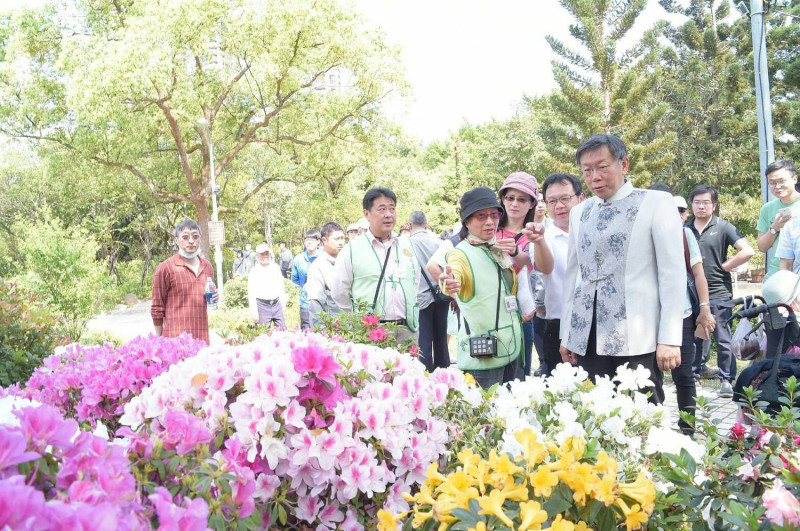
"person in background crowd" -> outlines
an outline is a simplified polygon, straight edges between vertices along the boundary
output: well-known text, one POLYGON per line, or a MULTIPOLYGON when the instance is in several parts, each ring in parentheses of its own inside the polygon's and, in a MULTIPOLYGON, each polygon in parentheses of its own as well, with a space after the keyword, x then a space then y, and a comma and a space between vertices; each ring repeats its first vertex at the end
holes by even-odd
POLYGON ((365 218, 361 218, 356 223, 358 227, 359 232, 359 236, 360 235, 367 233, 370 229, 370 222, 365 218))
POLYGON ((456 295, 461 313, 462 325, 459 331, 457 360, 459 369, 471 374, 479 385, 485 389, 497 384, 524 378, 522 363, 524 351, 521 316, 517 306, 517 275, 506 245, 500 247, 498 225, 504 211, 492 190, 483 186, 465 192, 460 201, 462 223, 461 240, 446 257, 447 265, 439 280, 445 293, 456 295))
MULTIPOLYGON (((504 207, 499 224, 497 238, 497 246, 506 251, 514 263, 515 273, 520 274, 525 267, 524 274, 529 275, 530 259, 528 255, 529 238, 522 232, 526 224, 534 221, 539 193, 538 183, 534 177, 524 172, 515 172, 508 176, 501 187, 498 194, 504 207)), ((531 363, 534 333, 532 320, 534 312, 522 315, 524 339, 524 358, 523 362, 524 372, 527 377, 531 374, 531 363)))
POLYGON ((424 276, 419 283, 419 289, 417 295, 417 300, 419 307, 419 338, 420 360, 429 372, 433 372, 437 368, 447 368, 450 364, 450 360, 447 341, 448 313, 451 299, 443 297, 438 288, 438 277, 430 277, 424 267, 442 243, 440 239, 427 228, 428 224, 425 214, 419 210, 411 213, 409 221, 411 228, 410 238, 424 276))
MULTIPOLYGON (((190 334, 195 338, 209 343, 208 313, 205 294, 208 277, 213 280, 213 269, 209 261, 200 256, 200 246, 201 230, 198 224, 190 219, 186 219, 177 224, 174 231, 178 252, 158 265, 153 275, 151 315, 156 335, 167 337, 176 337, 185 332, 190 334)), ((215 292, 214 301, 219 296, 215 292)))
POLYGON ((410 236, 411 232, 411 225, 407 223, 401 226, 399 233, 400 235, 409 236, 410 236))
POLYGON ((768 202, 761 207, 759 218, 757 225, 757 246, 759 251, 766 253, 771 250, 772 255, 766 265, 766 272, 765 279, 767 279, 779 269, 788 264, 781 264, 782 260, 786 259, 790 261, 800 254, 800 242, 792 242, 796 237, 787 225, 792 219, 800 218, 800 192, 796 191, 797 173, 794 164, 786 160, 779 160, 769 164, 765 171, 768 187, 776 199, 768 202), (787 244, 781 248, 781 241, 787 244), (783 253, 779 255, 778 249, 783 253), (786 227, 787 231, 782 230, 786 227))
POLYGON ((291 266, 292 266, 293 256, 291 250, 287 248, 286 243, 280 241, 279 246, 279 254, 280 268, 282 276, 287 279, 290 278, 291 266))
POLYGON ((295 257, 292 264, 291 275, 291 281, 301 288, 299 300, 300 304, 300 317, 301 329, 306 329, 311 328, 310 315, 308 308, 308 302, 305 287, 307 273, 311 264, 316 258, 321 236, 319 230, 313 229, 308 231, 304 235, 304 251, 295 257))
POLYGON ((689 216, 688 205, 684 197, 675 195, 674 198, 682 223, 685 224, 689 216))
POLYGON ((242 250, 238 250, 236 253, 236 257, 234 260, 232 270, 232 277, 245 276, 246 263, 244 259, 244 254, 242 250))
POLYGON ((338 223, 330 222, 323 225, 321 232, 321 239, 322 247, 316 260, 310 265, 305 286, 306 290, 312 327, 316 328, 322 326, 322 314, 332 315, 340 311, 331 295, 331 287, 333 280, 335 260, 345 244, 345 237, 343 228, 338 223))
MULTIPOLYGON (((741 232, 729 222, 713 215, 718 203, 718 191, 711 186, 700 184, 690 192, 690 199, 693 215, 685 224, 692 232, 699 244, 705 276, 708 285, 710 309, 716 323, 714 331, 717 347, 717 358, 721 383, 719 392, 719 396, 727 398, 733 396, 732 382, 736 376, 736 361, 731 348, 731 332, 729 320, 732 314, 731 308, 722 305, 733 298, 731 271, 738 266, 747 262, 753 255, 754 251, 741 232), (739 251, 732 257, 728 257, 729 246, 739 251)), ((703 366, 710 357, 710 339, 697 339, 694 365, 695 379, 699 379, 703 372, 703 366)))
POLYGON ((627 364, 631 368, 642 367, 649 370, 653 384, 650 401, 661 404, 664 397, 659 371, 670 370, 679 366, 685 292, 687 283, 683 251, 681 225, 672 197, 664 192, 635 189, 626 177, 629 167, 627 148, 620 138, 612 135, 596 134, 585 141, 576 152, 576 160, 593 197, 573 207, 570 214, 568 257, 564 283, 565 296, 560 329, 562 360, 583 367, 593 382, 597 376, 613 377, 620 366, 627 364))
POLYGON ((248 274, 248 304, 252 320, 260 324, 270 324, 277 328, 286 328, 284 311, 287 303, 287 296, 283 279, 279 267, 273 260, 272 251, 266 243, 262 242, 256 246, 257 263, 248 274))
POLYGON ((351 311, 356 301, 366 302, 370 307, 373 315, 378 316, 381 321, 396 324, 395 339, 399 342, 410 340, 416 341, 418 327, 418 308, 416 300, 419 280, 419 265, 414 255, 413 247, 408 236, 393 236, 392 232, 396 223, 396 195, 390 189, 377 187, 367 191, 362 202, 365 219, 369 226, 369 230, 351 242, 337 257, 332 292, 333 299, 342 311, 351 311))
POLYGON ((347 239, 348 243, 352 241, 355 238, 360 235, 360 231, 357 223, 350 223, 347 228, 347 239))
MULTIPOLYGON (((534 376, 542 376, 548 373, 548 368, 544 359, 544 349, 543 340, 546 324, 545 317, 546 311, 544 286, 542 273, 531 266, 529 285, 534 294, 535 308, 535 312, 532 320, 533 336, 533 345, 536 350, 539 364, 537 368, 533 373, 534 376)), ((546 217, 547 207, 544 199, 544 195, 540 192, 535 209, 534 223, 542 224, 546 231, 548 227, 552 225, 552 220, 546 217)), ((527 229, 523 231, 530 241, 531 235, 529 235, 527 229)), ((529 257, 531 254, 532 246, 529 246, 529 257)), ((532 355, 526 349, 526 356, 532 355)), ((526 372, 531 372, 529 367, 526 372)))
MULTIPOLYGON (((542 274, 544 318, 545 325, 543 337, 543 364, 545 368, 545 375, 549 376, 557 364, 563 362, 559 351, 560 343, 560 332, 565 276, 568 256, 567 249, 569 238, 569 213, 573 207, 584 201, 585 197, 579 180, 575 175, 564 173, 554 173, 547 177, 543 184, 543 198, 553 223, 545 229, 544 236, 540 241, 536 241, 529 251, 534 270, 542 274)), ((528 234, 529 239, 536 237, 532 234, 528 234)))
POLYGON ((254 266, 256 262, 256 256, 252 249, 251 244, 246 244, 243 256, 245 263, 245 274, 249 273, 249 272, 254 266))
MULTIPOLYGON (((702 328, 701 336, 707 337, 712 333, 716 323, 709 306, 708 286, 703 269, 701 253, 696 239, 690 229, 684 226, 684 256, 687 272, 687 287, 683 325, 683 338, 681 346, 681 364, 671 372, 676 389, 676 394, 679 411, 688 413, 694 417, 696 401, 696 383, 693 373, 693 368, 695 353, 695 334, 697 329, 702 328), (689 278, 692 279, 700 311, 695 315, 690 293, 689 278)), ((681 418, 678 423, 681 432, 690 436, 694 434, 694 428, 681 418)), ((679 196, 672 196, 683 220, 682 205, 686 205, 685 199, 679 196)), ((664 191, 671 194, 671 189, 662 183, 653 184, 649 189, 664 191)))

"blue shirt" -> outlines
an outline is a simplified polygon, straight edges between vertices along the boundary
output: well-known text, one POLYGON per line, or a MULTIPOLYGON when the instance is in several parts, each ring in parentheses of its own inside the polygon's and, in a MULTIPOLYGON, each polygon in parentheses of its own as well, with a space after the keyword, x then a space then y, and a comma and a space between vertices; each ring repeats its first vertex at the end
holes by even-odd
POLYGON ((308 308, 308 302, 305 287, 308 270, 312 262, 316 259, 316 256, 310 256, 306 250, 302 253, 297 255, 293 261, 291 271, 291 278, 292 282, 301 287, 300 296, 300 308, 308 308))

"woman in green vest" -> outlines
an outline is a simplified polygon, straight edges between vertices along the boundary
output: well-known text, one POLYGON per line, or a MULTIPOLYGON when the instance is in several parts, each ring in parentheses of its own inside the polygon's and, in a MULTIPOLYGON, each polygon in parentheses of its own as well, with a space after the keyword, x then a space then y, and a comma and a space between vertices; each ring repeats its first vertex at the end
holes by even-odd
POLYGON ((447 255, 443 286, 445 292, 457 296, 462 320, 458 341, 458 365, 460 369, 471 374, 482 387, 487 388, 493 385, 523 378, 521 355, 523 348, 522 325, 516 297, 517 279, 511 258, 497 245, 496 233, 503 210, 492 190, 484 186, 467 191, 460 201, 462 225, 461 233, 462 241, 447 255))

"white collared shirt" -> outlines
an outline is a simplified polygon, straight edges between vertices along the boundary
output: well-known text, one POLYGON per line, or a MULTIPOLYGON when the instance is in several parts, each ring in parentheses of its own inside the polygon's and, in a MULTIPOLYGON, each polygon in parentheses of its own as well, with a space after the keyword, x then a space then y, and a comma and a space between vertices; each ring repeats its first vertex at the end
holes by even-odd
MULTIPOLYGON (((564 289, 563 284, 567 265, 569 234, 556 226, 554 223, 545 228, 544 239, 553 256, 554 266, 553 271, 549 274, 543 275, 545 314, 545 319, 560 319, 562 314, 564 289)), ((534 244, 529 247, 530 260, 535 264, 534 255, 534 244)))

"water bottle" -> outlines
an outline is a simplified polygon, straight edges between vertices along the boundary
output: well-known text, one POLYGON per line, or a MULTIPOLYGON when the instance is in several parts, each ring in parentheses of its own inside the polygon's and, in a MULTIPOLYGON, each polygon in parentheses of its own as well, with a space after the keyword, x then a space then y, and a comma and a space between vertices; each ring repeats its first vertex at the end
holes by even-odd
POLYGON ((213 297, 217 290, 216 286, 214 282, 211 277, 207 277, 205 292, 205 298, 207 305, 208 310, 217 310, 217 303, 212 300, 212 296, 213 297))

